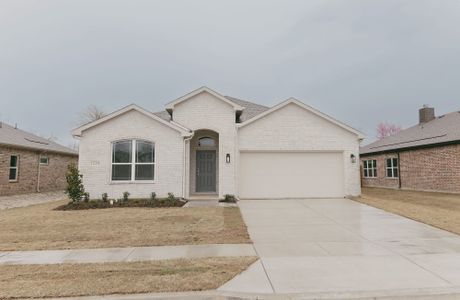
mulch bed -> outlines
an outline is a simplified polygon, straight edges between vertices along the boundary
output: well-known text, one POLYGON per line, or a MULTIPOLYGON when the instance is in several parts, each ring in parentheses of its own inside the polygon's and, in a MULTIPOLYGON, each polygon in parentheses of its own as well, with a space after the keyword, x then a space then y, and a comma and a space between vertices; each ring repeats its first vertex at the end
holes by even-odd
POLYGON ((60 206, 54 209, 63 211, 74 210, 102 209, 111 208, 139 207, 161 208, 168 207, 182 207, 188 202, 177 198, 173 200, 166 198, 160 198, 158 199, 130 199, 126 200, 120 199, 115 201, 114 199, 112 205, 109 200, 92 200, 86 201, 70 202, 64 205, 60 206))

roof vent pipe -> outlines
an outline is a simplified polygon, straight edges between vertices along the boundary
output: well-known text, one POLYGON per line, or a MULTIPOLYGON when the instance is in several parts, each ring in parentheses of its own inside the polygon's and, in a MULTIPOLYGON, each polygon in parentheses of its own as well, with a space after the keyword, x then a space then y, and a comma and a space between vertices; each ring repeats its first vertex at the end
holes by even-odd
POLYGON ((430 107, 427 105, 422 105, 424 106, 420 109, 419 110, 419 124, 421 124, 426 123, 435 119, 435 112, 434 108, 430 107))

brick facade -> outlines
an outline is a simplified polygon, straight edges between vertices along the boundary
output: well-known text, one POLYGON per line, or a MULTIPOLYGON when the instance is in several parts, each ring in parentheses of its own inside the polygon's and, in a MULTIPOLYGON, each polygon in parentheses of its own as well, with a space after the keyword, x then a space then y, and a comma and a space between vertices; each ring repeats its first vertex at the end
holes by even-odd
POLYGON ((72 163, 76 164, 78 159, 76 156, 54 153, 49 153, 43 154, 49 158, 49 165, 39 165, 40 152, 17 148, 13 148, 0 146, 0 196, 7 195, 29 193, 37 192, 38 191, 43 192, 59 190, 65 190, 66 182, 65 176, 68 164, 72 163), (10 182, 9 178, 10 160, 11 155, 17 155, 19 159, 18 180, 14 182, 10 182), (40 177, 38 175, 40 171, 40 177))
POLYGON ((397 157, 397 152, 393 153, 372 155, 366 155, 361 157, 361 173, 363 176, 363 160, 377 159, 377 178, 364 178, 362 175, 362 186, 374 187, 399 188, 399 179, 401 182, 401 189, 451 192, 460 193, 460 145, 449 145, 447 146, 435 147, 404 151, 400 151, 400 179, 386 178, 386 168, 385 159, 391 157, 397 157))

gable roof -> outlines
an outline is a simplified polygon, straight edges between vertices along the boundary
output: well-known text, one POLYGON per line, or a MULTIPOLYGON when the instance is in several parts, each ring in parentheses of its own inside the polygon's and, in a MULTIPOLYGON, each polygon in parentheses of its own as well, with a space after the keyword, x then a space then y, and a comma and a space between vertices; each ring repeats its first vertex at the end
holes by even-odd
MULTIPOLYGON (((248 101, 228 96, 224 96, 224 97, 238 105, 245 107, 239 116, 240 121, 243 122, 250 119, 263 112, 269 109, 269 107, 268 107, 248 101)), ((170 114, 166 111, 160 111, 158 112, 154 112, 154 114, 163 119, 167 121, 171 121, 171 117, 170 114)))
POLYGON ((447 143, 460 142, 460 112, 452 112, 436 118, 428 122, 416 125, 401 131, 398 133, 367 145, 360 149, 360 154, 372 154, 382 152, 389 152, 404 149, 438 145, 447 143))
POLYGON ((275 106, 242 123, 237 126, 241 128, 256 121, 290 104, 294 104, 322 118, 356 135, 361 139, 365 137, 363 133, 345 124, 331 117, 296 99, 291 97, 275 106))
POLYGON ((205 86, 203 86, 181 97, 166 104, 166 111, 173 110, 174 106, 178 104, 188 100, 193 97, 201 93, 206 92, 214 96, 218 99, 228 104, 233 107, 236 111, 241 111, 245 108, 228 99, 222 95, 205 86))
POLYGON ((3 145, 13 147, 25 148, 33 150, 48 152, 52 152, 65 154, 77 156, 78 152, 74 150, 61 145, 57 143, 28 132, 22 130, 11 126, 2 122, 0 125, 0 145, 3 145))
POLYGON ((134 110, 140 112, 146 116, 151 118, 179 132, 184 136, 190 135, 190 130, 178 124, 171 121, 166 120, 156 114, 150 112, 135 104, 131 104, 127 106, 112 113, 107 115, 102 118, 95 121, 90 122, 79 127, 73 130, 72 135, 76 137, 80 137, 83 131, 110 120, 118 116, 130 111, 134 110))

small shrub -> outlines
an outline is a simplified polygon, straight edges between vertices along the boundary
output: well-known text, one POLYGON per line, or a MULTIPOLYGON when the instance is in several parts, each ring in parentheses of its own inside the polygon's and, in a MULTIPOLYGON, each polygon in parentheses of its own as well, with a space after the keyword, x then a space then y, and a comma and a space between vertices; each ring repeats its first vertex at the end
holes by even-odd
POLYGON ((173 193, 169 192, 168 195, 167 200, 171 201, 175 201, 176 199, 175 195, 173 193))
POLYGON ((150 196, 150 200, 155 200, 156 198, 156 193, 154 192, 152 192, 150 196))
POLYGON ((107 193, 103 193, 101 199, 102 197, 102 201, 106 202, 108 199, 108 194, 107 193))
POLYGON ((84 187, 82 181, 82 176, 79 171, 75 164, 69 164, 68 169, 68 171, 66 175, 67 187, 65 191, 69 198, 72 202, 76 202, 80 201, 85 194, 84 187))
POLYGON ((126 191, 124 192, 123 193, 123 199, 122 197, 123 201, 128 201, 129 199, 129 197, 130 193, 126 191))
POLYGON ((85 202, 89 202, 90 198, 90 196, 89 192, 85 192, 83 197, 84 201, 85 202))
POLYGON ((225 194, 224 197, 225 198, 219 201, 221 202, 236 203, 236 197, 234 195, 230 194, 225 194))

